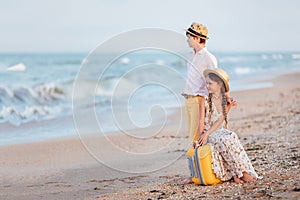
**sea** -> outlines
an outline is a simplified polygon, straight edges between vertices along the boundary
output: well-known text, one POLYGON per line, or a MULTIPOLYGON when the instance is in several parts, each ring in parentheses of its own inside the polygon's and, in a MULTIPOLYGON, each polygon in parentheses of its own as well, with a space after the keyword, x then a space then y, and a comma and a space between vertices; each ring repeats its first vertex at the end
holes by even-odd
MULTIPOLYGON (((93 122, 89 118, 89 113, 92 108, 100 132, 111 133, 125 129, 144 128, 165 121, 179 108, 184 106, 184 101, 181 95, 184 85, 186 70, 186 59, 180 55, 168 52, 149 51, 131 52, 117 56, 109 64, 105 61, 113 56, 106 54, 102 54, 91 58, 88 53, 0 53, 0 145, 7 145, 32 142, 78 135, 78 130, 94 133, 98 131, 94 126, 90 126, 88 122, 93 122), (81 117, 81 121, 75 120, 77 112, 81 117)), ((300 52, 250 52, 246 53, 228 52, 212 52, 217 58, 219 67, 227 71, 230 77, 230 83, 231 91, 247 90, 252 89, 274 87, 270 79, 283 74, 300 72, 300 52)))

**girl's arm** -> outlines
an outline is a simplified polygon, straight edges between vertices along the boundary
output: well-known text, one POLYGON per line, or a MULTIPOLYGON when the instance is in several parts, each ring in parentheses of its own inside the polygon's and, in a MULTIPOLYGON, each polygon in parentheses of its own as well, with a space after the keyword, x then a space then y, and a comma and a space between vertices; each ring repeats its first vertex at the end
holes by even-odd
POLYGON ((209 134, 210 134, 216 130, 220 127, 224 119, 224 116, 223 115, 208 129, 210 130, 208 130, 202 134, 198 142, 200 146, 204 145, 208 142, 207 141, 209 134))
MULTIPOLYGON (((210 134, 217 130, 222 124, 225 118, 223 114, 222 116, 220 116, 218 120, 205 132, 202 134, 198 142, 200 146, 201 145, 205 145, 207 143, 207 139, 209 135, 210 134)), ((226 108, 226 112, 228 113, 230 109, 231 106, 229 104, 226 108)))
POLYGON ((224 120, 225 119, 223 115, 220 117, 219 118, 204 134, 207 134, 207 136, 219 128, 222 124, 222 123, 224 120))

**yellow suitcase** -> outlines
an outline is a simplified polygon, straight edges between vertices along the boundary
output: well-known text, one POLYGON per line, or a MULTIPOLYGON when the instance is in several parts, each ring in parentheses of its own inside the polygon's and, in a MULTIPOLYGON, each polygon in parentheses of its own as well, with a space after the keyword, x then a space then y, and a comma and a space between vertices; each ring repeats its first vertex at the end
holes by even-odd
POLYGON ((212 169, 212 156, 210 146, 211 145, 207 144, 194 149, 194 148, 195 147, 191 146, 187 153, 188 160, 189 164, 190 173, 191 173, 192 180, 195 184, 208 185, 214 185, 222 182, 221 180, 216 177, 212 169))

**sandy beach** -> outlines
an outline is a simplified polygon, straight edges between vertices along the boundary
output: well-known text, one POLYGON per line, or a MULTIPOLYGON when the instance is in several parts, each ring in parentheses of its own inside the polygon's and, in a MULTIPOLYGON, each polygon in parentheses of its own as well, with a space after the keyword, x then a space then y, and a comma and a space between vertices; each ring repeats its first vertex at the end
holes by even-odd
MULTIPOLYGON (((245 91, 231 92, 231 96, 237 99, 239 103, 238 107, 232 109, 229 115, 229 128, 237 133, 256 171, 263 178, 255 183, 247 183, 243 185, 227 182, 213 186, 182 185, 178 183, 189 174, 185 153, 188 142, 184 118, 182 127, 179 115, 174 114, 164 128, 158 131, 156 127, 142 130, 145 135, 155 132, 160 132, 147 140, 115 134, 108 137, 98 136, 85 137, 83 142, 77 137, 14 145, 0 146, 0 189, 0 199, 156 199, 222 199, 226 198, 241 199, 251 199, 255 198, 270 199, 300 199, 300 124, 300 73, 279 76, 272 80, 265 80, 273 83, 273 87, 245 91), (108 141, 122 148, 123 155, 118 148, 112 148, 108 141), (126 159, 126 153, 135 155, 126 159), (157 151, 158 147, 167 147, 157 151), (147 154, 144 152, 156 152, 147 154), (173 130, 177 130, 175 135, 173 130)), ((141 130, 136 130, 131 133, 137 133, 141 130)))

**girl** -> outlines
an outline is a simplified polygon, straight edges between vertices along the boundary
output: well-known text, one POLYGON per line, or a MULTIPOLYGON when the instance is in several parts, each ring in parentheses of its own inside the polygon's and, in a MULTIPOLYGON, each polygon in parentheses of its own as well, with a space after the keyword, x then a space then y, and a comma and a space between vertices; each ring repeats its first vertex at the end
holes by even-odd
POLYGON ((205 121, 204 130, 199 139, 199 144, 202 145, 209 143, 212 151, 212 160, 213 170, 217 177, 223 181, 229 180, 233 178, 236 183, 253 182, 257 180, 258 176, 253 167, 243 147, 239 141, 238 136, 233 132, 227 129, 228 123, 227 114, 231 105, 227 103, 226 93, 230 90, 228 85, 229 77, 226 72, 219 68, 217 69, 209 69, 204 71, 204 75, 206 78, 207 86, 209 94, 205 107, 205 121))

